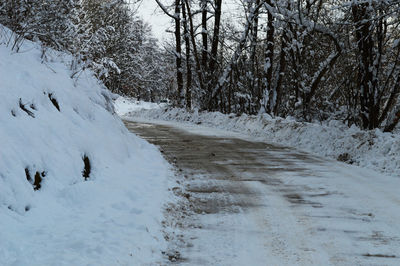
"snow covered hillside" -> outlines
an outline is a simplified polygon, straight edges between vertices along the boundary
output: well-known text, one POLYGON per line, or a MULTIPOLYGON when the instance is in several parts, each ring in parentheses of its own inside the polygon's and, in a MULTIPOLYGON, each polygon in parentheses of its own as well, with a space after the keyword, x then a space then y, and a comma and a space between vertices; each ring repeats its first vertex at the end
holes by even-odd
POLYGON ((200 124, 204 126, 240 133, 262 141, 273 142, 281 145, 293 147, 319 155, 332 158, 352 164, 382 172, 394 176, 400 176, 400 134, 384 133, 378 129, 371 131, 364 131, 354 126, 349 128, 339 121, 331 121, 327 124, 322 125, 313 123, 297 122, 291 119, 273 118, 268 115, 251 116, 244 114, 240 116, 233 114, 227 115, 217 112, 189 112, 183 109, 175 108, 155 108, 149 109, 145 103, 146 108, 141 108, 135 101, 131 101, 131 105, 136 107, 130 112, 125 111, 130 109, 126 107, 128 99, 125 99, 125 104, 123 109, 119 99, 116 103, 116 109, 120 116, 135 119, 174 121, 192 124, 200 124))
POLYGON ((25 41, 17 54, 6 43, 11 33, 0 26, 0 219, 0 265, 142 265, 161 261, 165 244, 161 230, 162 206, 167 196, 167 177, 171 174, 169 166, 154 146, 128 132, 119 118, 113 112, 110 95, 89 71, 82 72, 77 80, 72 80, 67 65, 72 57, 47 49, 44 58, 39 44, 25 41))

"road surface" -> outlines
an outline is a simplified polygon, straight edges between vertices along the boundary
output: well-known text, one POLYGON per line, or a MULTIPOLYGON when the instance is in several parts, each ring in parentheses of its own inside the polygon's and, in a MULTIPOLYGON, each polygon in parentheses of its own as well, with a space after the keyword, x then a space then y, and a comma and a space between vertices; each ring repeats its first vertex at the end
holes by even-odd
POLYGON ((379 175, 370 171, 317 157, 285 147, 230 137, 207 136, 183 130, 173 126, 125 121, 126 128, 159 147, 166 159, 174 165, 177 173, 176 184, 170 188, 177 200, 165 206, 165 238, 170 242, 170 248, 166 253, 172 263, 182 265, 400 265, 400 181, 379 175))

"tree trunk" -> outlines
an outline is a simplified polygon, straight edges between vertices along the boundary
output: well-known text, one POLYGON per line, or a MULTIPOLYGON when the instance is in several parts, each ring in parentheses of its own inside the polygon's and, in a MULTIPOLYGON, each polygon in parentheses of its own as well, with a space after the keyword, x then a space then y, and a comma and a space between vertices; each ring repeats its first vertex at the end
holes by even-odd
MULTIPOLYGON (((258 81, 257 83, 256 80, 258 76, 257 69, 258 62, 257 61, 257 53, 258 31, 259 13, 257 10, 253 23, 252 32, 251 45, 250 60, 251 74, 250 87, 252 91, 252 95, 256 95, 258 101, 259 99, 262 94, 258 85, 258 81)), ((260 4, 260 0, 255 0, 256 7, 260 4)))
POLYGON ((277 80, 275 89, 276 93, 276 100, 275 105, 271 108, 273 112, 274 115, 278 115, 278 108, 280 104, 282 96, 282 84, 283 74, 286 68, 286 52, 285 50, 287 46, 287 44, 286 35, 284 31, 282 34, 281 41, 281 47, 279 65, 279 69, 277 73, 277 80))
POLYGON ((182 8, 183 20, 184 32, 184 36, 186 52, 186 103, 186 107, 189 111, 191 108, 191 97, 192 77, 191 63, 190 56, 190 42, 189 37, 188 24, 185 5, 183 3, 182 8))
MULTIPOLYGON (((214 27, 212 45, 211 51, 211 55, 209 69, 209 76, 210 76, 208 80, 210 81, 213 74, 215 74, 215 69, 217 61, 218 48, 220 31, 220 26, 222 7, 222 0, 216 0, 215 3, 215 12, 214 27)), ((212 89, 212 82, 208 82, 208 92, 210 93, 212 89)))
POLYGON ((352 9, 353 19, 356 27, 355 34, 358 50, 359 61, 358 74, 358 87, 360 91, 360 99, 361 109, 360 116, 363 122, 363 129, 373 129, 378 127, 379 105, 375 103, 376 82, 373 71, 374 69, 374 54, 373 50, 374 46, 374 42, 372 36, 370 15, 368 10, 369 8, 369 3, 363 3, 361 4, 353 4, 352 9))
MULTIPOLYGON (((274 50, 274 34, 275 30, 274 23, 274 16, 268 8, 267 12, 268 16, 267 28, 266 45, 265 55, 264 72, 264 84, 263 89, 269 97, 268 99, 264 99, 265 109, 267 113, 272 113, 272 107, 276 100, 276 93, 271 91, 272 78, 274 50)), ((271 0, 266 0, 266 4, 271 8, 273 7, 271 0)))
POLYGON ((207 22, 207 0, 201 0, 202 21, 202 33, 201 31, 202 39, 202 46, 203 44, 202 51, 202 69, 205 73, 209 72, 207 70, 208 56, 208 41, 207 22))
POLYGON ((175 29, 176 51, 176 60, 177 82, 177 106, 181 107, 183 102, 183 82, 182 63, 182 56, 181 39, 181 35, 180 14, 181 5, 180 1, 182 0, 175 0, 175 29))

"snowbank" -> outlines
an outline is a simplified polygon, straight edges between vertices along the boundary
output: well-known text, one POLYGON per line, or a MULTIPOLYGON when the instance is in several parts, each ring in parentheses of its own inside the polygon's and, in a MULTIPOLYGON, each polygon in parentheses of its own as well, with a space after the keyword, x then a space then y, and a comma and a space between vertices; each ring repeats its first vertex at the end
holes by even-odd
POLYGON ((0 226, 0 265, 139 265, 162 261, 161 252, 166 246, 161 231, 162 206, 167 194, 167 176, 171 174, 169 167, 156 148, 143 140, 128 132, 121 121, 113 112, 110 95, 89 71, 81 72, 78 80, 72 80, 66 63, 73 59, 68 56, 49 50, 44 59, 39 44, 26 41, 17 54, 6 44, 4 35, 11 35, 7 29, 0 28, 0 226))
POLYGON ((383 133, 381 130, 363 131, 354 126, 349 128, 339 121, 331 121, 327 124, 323 125, 311 123, 297 122, 290 118, 285 119, 279 118, 274 119, 267 115, 250 116, 245 114, 238 116, 233 114, 227 115, 217 112, 189 112, 183 109, 173 108, 157 108, 145 110, 136 108, 136 111, 122 114, 126 117, 152 119, 181 122, 195 124, 201 124, 206 126, 244 134, 265 141, 293 147, 310 152, 314 154, 337 159, 348 163, 375 170, 394 176, 400 176, 400 134, 383 133))
POLYGON ((153 103, 149 102, 139 101, 133 98, 122 97, 118 97, 114 102, 115 110, 118 115, 122 116, 127 113, 131 112, 138 111, 145 109, 146 110, 151 109, 155 109, 159 108, 166 107, 166 103, 153 103))

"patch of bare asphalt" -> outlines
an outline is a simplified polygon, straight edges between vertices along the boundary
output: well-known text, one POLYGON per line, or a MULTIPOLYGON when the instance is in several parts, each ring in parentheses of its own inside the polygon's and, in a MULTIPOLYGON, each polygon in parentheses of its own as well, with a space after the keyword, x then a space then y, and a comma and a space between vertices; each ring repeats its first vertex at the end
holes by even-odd
MULTIPOLYGON (((208 261, 195 261, 185 256, 185 251, 193 247, 190 237, 186 235, 187 231, 194 228, 201 229, 203 225, 199 224, 197 216, 219 213, 228 213, 245 212, 249 209, 267 205, 250 185, 255 183, 269 187, 273 191, 280 194, 288 203, 290 207, 302 206, 308 208, 324 208, 323 204, 318 200, 339 193, 325 190, 323 187, 318 190, 309 188, 305 185, 300 187, 285 183, 278 174, 294 172, 298 178, 314 175, 303 165, 310 164, 323 164, 324 162, 305 153, 291 151, 290 149, 260 142, 252 142, 241 139, 196 135, 168 126, 130 122, 124 121, 128 129, 158 147, 168 161, 175 166, 176 174, 176 186, 170 189, 179 198, 177 203, 168 203, 165 209, 165 218, 163 222, 165 239, 170 243, 169 249, 165 251, 165 256, 172 263, 184 263, 202 265, 208 261)), ((394 255, 376 254, 365 253, 358 256, 367 257, 396 258, 394 255)), ((372 236, 367 236, 368 240, 383 241, 388 239, 377 234, 372 236)), ((361 219, 366 223, 372 214, 362 218, 354 217, 343 217, 343 219, 361 219)), ((320 219, 328 219, 332 216, 314 217, 320 219)), ((343 232, 350 235, 358 232, 343 232)), ((326 228, 319 228, 323 232, 326 228)))

